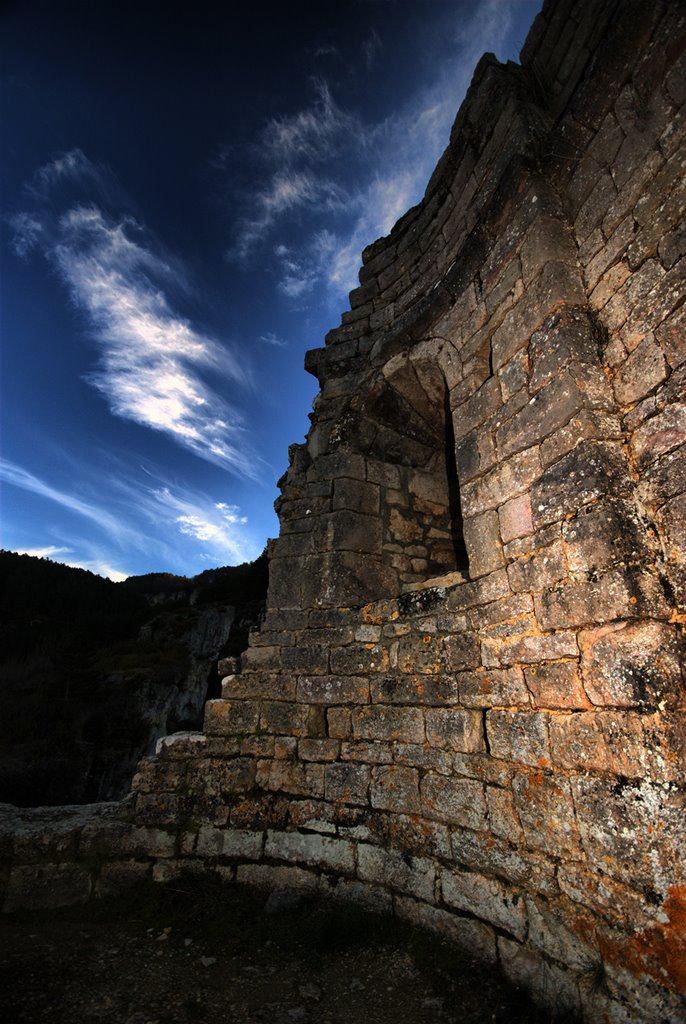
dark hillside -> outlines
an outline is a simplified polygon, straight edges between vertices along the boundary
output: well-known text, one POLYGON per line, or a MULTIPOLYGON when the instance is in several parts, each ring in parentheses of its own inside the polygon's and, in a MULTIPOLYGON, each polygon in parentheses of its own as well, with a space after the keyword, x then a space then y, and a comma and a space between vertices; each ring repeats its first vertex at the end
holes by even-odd
POLYGON ((4 708, 0 724, 0 801, 24 806, 81 802, 118 798, 126 792, 138 759, 152 750, 160 734, 201 727, 204 700, 217 691, 216 660, 224 654, 237 654, 246 647, 249 629, 258 622, 266 593, 267 563, 265 554, 252 563, 209 570, 191 579, 162 573, 130 578, 121 584, 44 559, 2 551, 0 555, 0 694, 4 708))

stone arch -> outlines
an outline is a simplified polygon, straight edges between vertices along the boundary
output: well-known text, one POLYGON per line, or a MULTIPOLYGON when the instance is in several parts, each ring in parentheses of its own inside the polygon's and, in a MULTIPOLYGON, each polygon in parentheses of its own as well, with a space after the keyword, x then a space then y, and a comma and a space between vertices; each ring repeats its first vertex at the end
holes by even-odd
POLYGON ((440 361, 441 340, 426 340, 408 352, 390 358, 379 371, 368 390, 356 403, 358 437, 364 440, 365 454, 373 469, 387 481, 381 508, 382 528, 382 558, 384 563, 398 570, 403 584, 455 571, 468 572, 468 563, 463 534, 458 472, 455 456, 455 439, 449 389, 440 361))

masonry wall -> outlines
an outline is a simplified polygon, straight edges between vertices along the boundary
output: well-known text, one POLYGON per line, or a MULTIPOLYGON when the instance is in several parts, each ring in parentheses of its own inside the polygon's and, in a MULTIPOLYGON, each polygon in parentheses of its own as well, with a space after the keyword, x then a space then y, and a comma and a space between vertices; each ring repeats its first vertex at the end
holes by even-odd
POLYGON ((522 51, 521 67, 484 56, 423 201, 366 252, 349 313, 306 362, 321 384, 306 443, 292 446, 278 504, 281 534, 272 546, 267 616, 240 666, 227 664, 221 699, 207 704, 204 733, 167 738, 156 757, 140 765, 133 805, 62 825, 61 844, 17 811, 5 878, 10 909, 76 871, 83 898, 151 872, 160 880, 189 867, 271 887, 296 887, 367 902, 438 930, 500 965, 550 1006, 569 1008, 592 1022, 678 1021, 685 1017, 686 955, 683 790, 683 628, 686 612, 686 341, 684 327, 684 101, 686 97, 685 18, 679 3, 546 2, 522 51))

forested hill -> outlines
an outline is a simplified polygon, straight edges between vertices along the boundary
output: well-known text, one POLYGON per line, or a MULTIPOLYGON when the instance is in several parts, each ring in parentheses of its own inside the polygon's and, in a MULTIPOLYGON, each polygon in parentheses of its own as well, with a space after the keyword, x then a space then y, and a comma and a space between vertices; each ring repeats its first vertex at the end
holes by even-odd
POLYGON ((124 629, 130 625, 138 626, 141 614, 144 619, 151 605, 201 604, 221 602, 240 608, 251 603, 264 601, 268 579, 267 558, 264 552, 256 561, 235 566, 210 569, 190 578, 162 572, 130 577, 118 584, 84 569, 74 568, 49 560, 2 550, 0 554, 0 622, 17 624, 43 618, 53 618, 63 621, 74 621, 100 629, 124 629))
POLYGON ((201 725, 204 700, 218 692, 217 658, 238 654, 247 647, 249 630, 258 624, 266 596, 268 574, 266 553, 252 563, 208 570, 191 579, 159 572, 114 583, 88 571, 13 552, 0 551, 0 698, 4 710, 0 720, 0 801, 24 805, 70 803, 119 798, 126 792, 138 758, 151 750, 158 735, 201 725))

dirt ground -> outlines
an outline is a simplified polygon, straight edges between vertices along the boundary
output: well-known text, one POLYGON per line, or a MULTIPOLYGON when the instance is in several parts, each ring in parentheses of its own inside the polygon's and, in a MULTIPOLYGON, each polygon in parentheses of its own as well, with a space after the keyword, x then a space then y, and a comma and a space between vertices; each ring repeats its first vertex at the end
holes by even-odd
POLYGON ((267 894, 216 882, 186 879, 166 886, 144 885, 125 898, 61 911, 22 913, 0 922, 0 1003, 3 1019, 14 1024, 87 1024, 99 1022, 111 1024, 294 1024, 434 1024, 548 1024, 552 1017, 537 1010, 492 968, 486 967, 439 939, 405 925, 351 908, 267 894))

